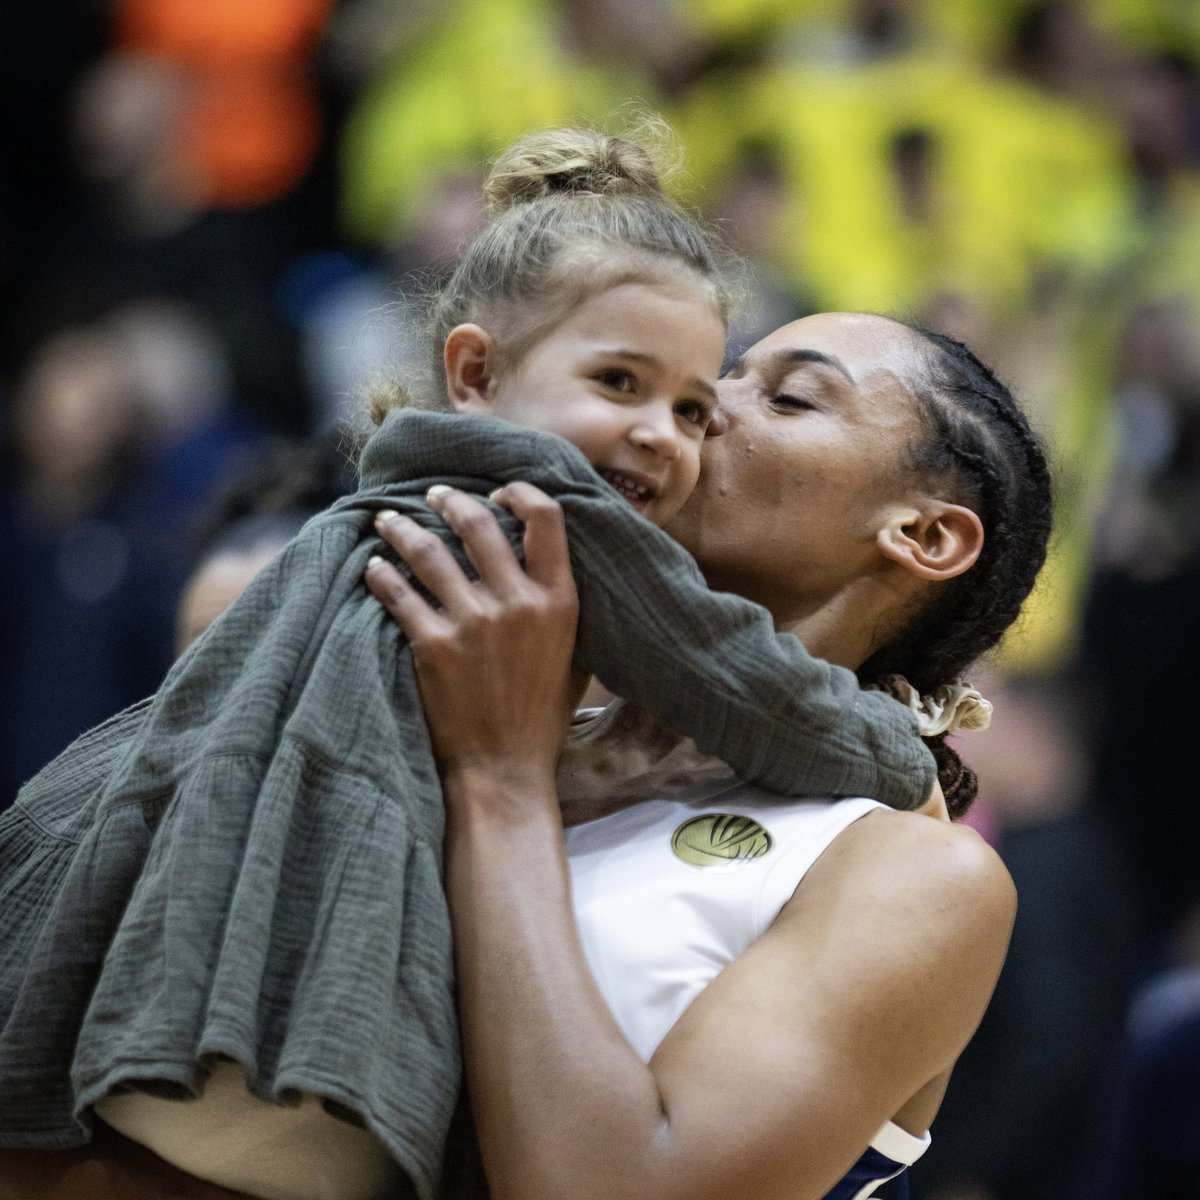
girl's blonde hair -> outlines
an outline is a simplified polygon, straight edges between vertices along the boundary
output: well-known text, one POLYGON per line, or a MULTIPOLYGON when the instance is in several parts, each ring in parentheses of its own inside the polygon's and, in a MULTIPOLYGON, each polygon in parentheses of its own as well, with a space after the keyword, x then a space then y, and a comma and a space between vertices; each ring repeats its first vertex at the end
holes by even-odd
POLYGON ((419 336, 426 365, 409 380, 371 388, 371 418, 377 424, 396 406, 447 409, 442 353, 446 336, 459 324, 472 321, 485 326, 495 339, 501 369, 514 363, 585 298, 620 283, 689 277, 724 322, 728 317, 732 296, 717 239, 664 194, 662 179, 651 152, 639 140, 570 127, 527 136, 497 158, 485 182, 483 194, 493 220, 467 247, 447 283, 431 291, 419 336))

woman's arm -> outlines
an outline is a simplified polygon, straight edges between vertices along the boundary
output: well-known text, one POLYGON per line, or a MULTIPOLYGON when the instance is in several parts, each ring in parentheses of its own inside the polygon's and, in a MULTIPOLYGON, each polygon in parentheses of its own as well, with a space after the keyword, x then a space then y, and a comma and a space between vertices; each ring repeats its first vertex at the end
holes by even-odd
POLYGON ((522 572, 484 510, 461 497, 444 506, 482 576, 478 585, 468 583, 441 547, 407 521, 384 532, 445 607, 435 612, 384 563, 372 567, 367 580, 402 623, 411 640, 448 803, 447 885, 455 931, 461 1013, 471 1090, 489 1181, 498 1198, 615 1198, 820 1197, 856 1159, 883 1122, 954 1059, 978 1022, 1002 960, 1012 916, 1012 890, 999 860, 969 831, 905 814, 873 813, 848 829, 820 859, 772 929, 703 992, 645 1065, 626 1042, 590 975, 574 922, 552 770, 570 706, 566 673, 573 622, 560 514, 516 490, 512 507, 527 523, 527 573, 522 572))

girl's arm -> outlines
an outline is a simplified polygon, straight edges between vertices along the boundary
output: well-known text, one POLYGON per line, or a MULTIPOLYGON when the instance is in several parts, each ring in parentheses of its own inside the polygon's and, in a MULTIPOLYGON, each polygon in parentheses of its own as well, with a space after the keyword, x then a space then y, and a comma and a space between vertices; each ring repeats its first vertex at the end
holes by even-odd
MULTIPOLYGON (((692 738, 703 752, 724 760, 744 779, 778 793, 795 796, 863 795, 901 809, 915 809, 927 799, 936 775, 934 759, 920 737, 913 714, 886 694, 864 691, 852 672, 811 655, 797 637, 776 631, 769 612, 741 597, 708 589, 692 557, 662 531, 650 525, 599 478, 576 448, 558 437, 486 417, 409 411, 393 415, 362 452, 362 480, 368 494, 390 481, 405 480, 405 497, 414 497, 415 480, 452 482, 483 495, 499 483, 530 478, 562 503, 571 532, 571 565, 582 596, 575 661, 617 694, 651 713, 664 727, 692 738), (472 478, 462 477, 464 464, 471 464, 472 478)), ((520 531, 505 517, 510 533, 519 543, 520 531)))
POLYGON ((371 567, 367 580, 409 634, 447 800, 447 887, 454 924, 461 1015, 472 1097, 490 1183, 497 1200, 568 1197, 577 1200, 821 1197, 853 1163, 885 1120, 952 1063, 978 1022, 1000 967, 1012 919, 1013 891, 1000 862, 972 832, 913 815, 875 812, 850 827, 818 861, 770 931, 704 990, 645 1065, 626 1042, 590 975, 574 923, 553 771, 572 703, 568 667, 574 631, 574 599, 558 507, 515 488, 512 507, 526 522, 526 572, 520 568, 491 517, 464 497, 452 498, 445 510, 481 575, 480 584, 468 583, 441 544, 407 521, 394 522, 386 535, 444 607, 435 611, 385 563, 371 567))

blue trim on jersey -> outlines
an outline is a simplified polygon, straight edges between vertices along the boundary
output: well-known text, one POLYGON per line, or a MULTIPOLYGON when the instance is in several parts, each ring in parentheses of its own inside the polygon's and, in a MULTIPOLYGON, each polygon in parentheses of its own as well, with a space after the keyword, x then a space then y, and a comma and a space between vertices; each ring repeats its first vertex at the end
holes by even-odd
POLYGON ((906 1164, 896 1162, 870 1146, 845 1176, 825 1195, 824 1200, 853 1200, 868 1184, 883 1183, 900 1175, 905 1169, 906 1164))

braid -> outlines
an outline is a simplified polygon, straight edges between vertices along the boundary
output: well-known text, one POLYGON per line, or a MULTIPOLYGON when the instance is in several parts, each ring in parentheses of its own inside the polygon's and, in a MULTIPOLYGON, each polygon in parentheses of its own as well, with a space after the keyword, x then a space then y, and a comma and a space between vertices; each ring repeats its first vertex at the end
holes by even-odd
POLYGON ((961 758, 954 749, 945 743, 945 734, 926 740, 935 760, 939 782, 945 798, 948 812, 952 818, 957 818, 967 811, 977 792, 978 782, 976 774, 961 758))
MULTIPOLYGON (((935 599, 887 646, 880 649, 859 669, 860 680, 869 683, 888 673, 904 674, 922 694, 960 676, 979 656, 996 645, 1017 616, 1044 562, 1051 525, 1051 481, 1046 459, 1037 438, 1007 388, 965 345, 945 335, 909 326, 930 345, 929 371, 917 387, 919 409, 926 436, 912 450, 911 469, 925 477, 947 480, 958 500, 976 511, 984 527, 984 546, 973 569, 941 586, 935 599)), ((961 815, 974 797, 978 781, 952 749, 940 739, 930 739, 951 816, 961 815)))

